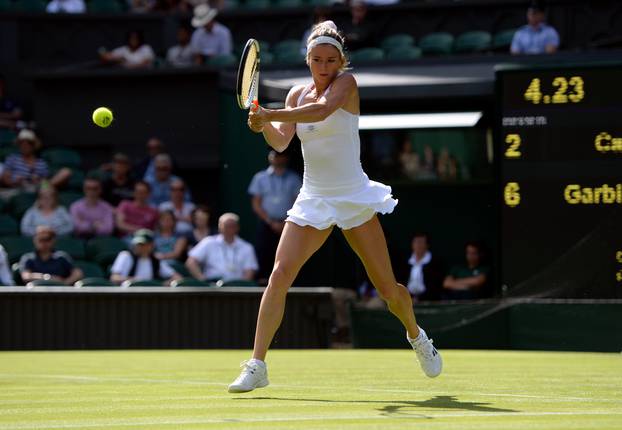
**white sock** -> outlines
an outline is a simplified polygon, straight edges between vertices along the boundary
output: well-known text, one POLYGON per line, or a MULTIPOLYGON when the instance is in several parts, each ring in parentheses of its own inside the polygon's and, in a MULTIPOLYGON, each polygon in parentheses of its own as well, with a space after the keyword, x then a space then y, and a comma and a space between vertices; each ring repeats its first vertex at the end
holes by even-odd
POLYGON ((425 334, 424 330, 420 327, 419 328, 419 332, 418 336, 414 339, 413 339, 409 337, 408 333, 407 332, 407 337, 408 341, 412 344, 415 344, 424 339, 425 335, 425 334))
POLYGON ((257 359, 253 358, 249 360, 249 364, 255 364, 260 366, 264 368, 266 367, 266 363, 264 361, 257 359))

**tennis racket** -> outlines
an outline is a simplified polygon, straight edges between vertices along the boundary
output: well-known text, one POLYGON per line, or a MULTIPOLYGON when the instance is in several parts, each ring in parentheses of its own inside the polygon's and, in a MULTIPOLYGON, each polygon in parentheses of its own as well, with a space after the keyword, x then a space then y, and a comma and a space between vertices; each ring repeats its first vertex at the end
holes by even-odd
POLYGON ((258 106, 259 69, 260 57, 260 47, 258 41, 251 38, 247 42, 243 50, 240 61, 238 71, 236 88, 238 105, 242 109, 249 109, 256 110, 258 106))

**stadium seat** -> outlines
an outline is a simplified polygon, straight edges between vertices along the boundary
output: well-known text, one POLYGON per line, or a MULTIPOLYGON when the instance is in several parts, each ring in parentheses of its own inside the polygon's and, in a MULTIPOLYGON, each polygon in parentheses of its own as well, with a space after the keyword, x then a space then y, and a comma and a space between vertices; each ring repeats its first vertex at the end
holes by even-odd
POLYGON ((15 219, 21 219, 25 212, 35 203, 36 199, 36 194, 26 192, 22 192, 11 197, 9 201, 9 209, 11 213, 15 219))
POLYGON ((173 281, 171 284, 172 287, 214 287, 215 283, 207 281, 195 279, 195 278, 188 277, 182 279, 173 281))
POLYGON ((303 5, 306 3, 302 0, 275 0, 271 3, 275 6, 278 7, 288 8, 287 7, 291 8, 304 6, 303 5))
POLYGON ((169 264, 173 269, 173 270, 184 277, 190 277, 191 275, 190 273, 183 263, 178 261, 171 261, 173 262, 169 262, 169 264))
POLYGON ((259 9, 268 8, 270 5, 270 0, 245 0, 244 3, 244 7, 252 9, 259 9))
POLYGON ((76 260, 78 261, 74 261, 74 265, 82 270, 83 274, 85 278, 104 278, 105 276, 104 272, 98 264, 88 261, 80 260, 76 260))
POLYGON ((285 39, 275 44, 274 44, 271 50, 276 56, 283 52, 290 52, 295 51, 300 52, 301 46, 301 41, 296 39, 285 39))
POLYGON ((270 50, 271 46, 270 42, 269 42, 265 40, 261 40, 257 41, 259 42, 261 54, 263 55, 263 53, 270 50))
POLYGON ((34 250, 33 242, 31 237, 19 236, 4 236, 0 238, 0 244, 2 244, 7 254, 10 264, 17 262, 23 254, 30 252, 34 250))
POLYGON ((0 148, 0 161, 4 161, 9 155, 18 153, 18 151, 17 147, 13 146, 3 146, 1 147, 0 148))
POLYGON ((0 213, 8 212, 9 208, 8 202, 3 199, 0 199, 0 213))
POLYGON ((61 250, 65 252, 70 255, 73 259, 77 260, 81 260, 85 258, 85 246, 84 242, 80 239, 72 237, 67 236, 57 237, 56 244, 56 249, 61 250))
POLYGON ((205 64, 218 67, 225 67, 237 64, 237 56, 230 54, 225 54, 221 55, 216 55, 209 58, 205 64))
MULTIPOLYGON (((0 129, 0 146, 8 145, 12 145, 14 142, 16 138, 17 134, 12 130, 4 129, 0 129)), ((7 0, 0 0, 0 12, 2 9, 3 11, 2 6, 3 2, 10 5, 10 2, 7 0)), ((3 10, 8 10, 9 9, 5 9, 3 10)))
POLYGON ((76 151, 71 149, 65 148, 50 148, 42 151, 41 156, 47 163, 54 166, 69 167, 80 167, 82 163, 80 154, 76 151))
POLYGON ((113 254, 115 255, 122 251, 127 249, 126 243, 122 240, 118 238, 110 236, 99 236, 101 237, 96 237, 88 241, 86 247, 86 254, 87 260, 99 262, 98 257, 105 260, 102 256, 109 254, 113 254))
POLYGON ((389 36, 383 39, 381 43, 381 48, 385 51, 389 51, 397 48, 406 47, 410 47, 414 46, 414 37, 406 33, 402 33, 389 36))
POLYGON ((71 205, 71 204, 80 199, 83 197, 83 193, 75 191, 63 191, 59 193, 59 204, 65 206, 68 210, 71 205))
POLYGON ((451 53, 452 51, 454 39, 453 35, 443 32, 436 33, 432 33, 425 36, 420 40, 419 45, 424 55, 446 55, 451 53))
POLYGON ((9 215, 5 214, 0 214, 0 236, 4 236, 17 235, 19 234, 19 224, 14 218, 9 215))
POLYGON ((482 52, 490 49, 492 40, 492 37, 490 33, 483 31, 472 31, 461 34, 457 37, 454 44, 454 51, 458 53, 465 53, 482 52))
POLYGON ((303 54, 298 50, 283 51, 275 53, 274 62, 276 64, 291 64, 289 65, 298 64, 304 64, 305 58, 303 54))
POLYGON ((29 287, 38 287, 36 286, 43 287, 41 286, 50 287, 61 287, 68 286, 61 281, 56 280, 52 280, 38 279, 39 280, 34 280, 27 283, 26 286, 29 287))
POLYGON ((238 280, 220 281, 217 282, 217 286, 221 287, 236 286, 245 287, 249 286, 250 287, 255 287, 260 285, 256 282, 251 280, 247 280, 242 279, 238 280))
POLYGON ((46 8, 46 0, 18 0, 13 3, 13 10, 20 12, 35 13, 40 13, 45 12, 46 8))
POLYGON ((84 182, 86 175, 81 169, 71 168, 71 175, 66 185, 66 187, 72 190, 78 190, 82 191, 84 182))
POLYGON ((101 277, 86 277, 81 280, 77 281, 74 286, 79 288, 84 287, 117 287, 118 285, 111 281, 105 278, 101 277))
POLYGON ((384 52, 379 48, 364 48, 359 50, 351 52, 350 57, 350 61, 355 64, 359 64, 363 63, 370 62, 380 61, 384 59, 384 52))
POLYGON ((275 60, 274 59, 274 55, 270 52, 266 51, 262 51, 260 55, 261 59, 261 61, 260 59, 262 65, 272 64, 275 60))
POLYGON ((510 29, 504 30, 499 32, 494 35, 492 42, 492 49, 497 52, 504 51, 509 51, 511 46, 511 45, 516 29, 510 29))
POLYGON ((141 280, 139 281, 127 281, 122 284, 122 286, 127 287, 165 287, 164 283, 162 281, 158 280, 141 280))
POLYGON ((405 46, 392 49, 387 52, 386 57, 389 60, 400 61, 404 61, 416 59, 420 58, 422 56, 422 52, 420 48, 412 46, 405 46))
POLYGON ((87 5, 88 12, 93 13, 119 13, 124 11, 124 9, 120 2, 116 0, 91 0, 87 5))

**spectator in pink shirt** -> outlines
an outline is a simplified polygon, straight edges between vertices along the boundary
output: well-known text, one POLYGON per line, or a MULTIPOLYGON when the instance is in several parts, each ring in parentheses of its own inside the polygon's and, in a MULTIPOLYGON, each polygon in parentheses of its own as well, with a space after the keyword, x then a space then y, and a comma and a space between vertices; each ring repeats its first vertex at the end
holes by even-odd
POLYGON ((158 220, 159 212, 154 208, 150 206, 148 202, 150 197, 151 189, 150 185, 143 181, 137 181, 134 186, 134 200, 123 200, 119 205, 116 212, 116 226, 122 235, 128 235, 132 234, 137 230, 145 228, 153 230, 158 220))
POLYGON ((70 212, 74 223, 74 234, 84 238, 89 238, 98 235, 111 235, 114 229, 114 210, 112 206, 101 199, 102 186, 100 180, 96 178, 87 178, 84 182, 83 189, 85 197, 73 203, 70 208, 70 212))

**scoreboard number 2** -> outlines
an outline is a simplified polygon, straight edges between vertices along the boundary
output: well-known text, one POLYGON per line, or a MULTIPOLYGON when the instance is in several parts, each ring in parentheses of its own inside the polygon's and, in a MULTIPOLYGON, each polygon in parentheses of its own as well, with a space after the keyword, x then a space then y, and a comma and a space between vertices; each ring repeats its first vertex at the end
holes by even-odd
POLYGON ((522 142, 520 135, 516 134, 507 134, 505 141, 508 146, 505 152, 505 158, 520 158, 522 154, 519 150, 522 142))

